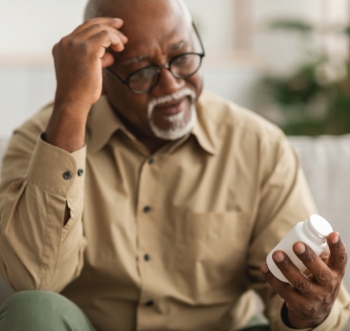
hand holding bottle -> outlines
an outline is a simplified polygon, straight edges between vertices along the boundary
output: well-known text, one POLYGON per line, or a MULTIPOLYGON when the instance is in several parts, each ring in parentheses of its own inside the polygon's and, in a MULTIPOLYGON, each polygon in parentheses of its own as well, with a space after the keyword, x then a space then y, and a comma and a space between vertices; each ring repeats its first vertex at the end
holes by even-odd
POLYGON ((264 277, 277 293, 285 300, 287 311, 288 323, 292 327, 301 329, 314 327, 322 323, 326 318, 330 312, 336 299, 345 271, 347 260, 347 256, 346 249, 338 233, 333 231, 326 238, 328 245, 330 254, 327 258, 324 253, 322 257, 312 250, 309 245, 299 241, 292 246, 293 251, 309 271, 308 275, 301 272, 284 251, 278 250, 273 252, 272 257, 274 262, 289 283, 285 283, 274 276, 265 262, 261 267, 264 277))

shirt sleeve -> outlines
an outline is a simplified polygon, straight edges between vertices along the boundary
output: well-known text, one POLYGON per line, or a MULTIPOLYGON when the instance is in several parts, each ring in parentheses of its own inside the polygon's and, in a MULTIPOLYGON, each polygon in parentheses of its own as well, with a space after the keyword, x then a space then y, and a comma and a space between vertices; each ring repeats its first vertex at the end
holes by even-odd
MULTIPOLYGON (((320 331, 339 330, 343 330, 344 326, 348 319, 348 313, 349 297, 344 285, 341 285, 338 297, 331 311, 325 320, 321 324, 314 328, 300 329, 297 330, 304 331, 320 331)), ((273 328, 273 330, 290 331, 294 331, 297 329, 290 328, 286 326, 283 322, 281 318, 275 318, 273 328)), ((284 304, 283 300, 279 300, 278 304, 280 307, 280 309, 275 311, 278 311, 282 316, 282 308, 284 304)))
MULTIPOLYGON (((270 141, 261 147, 261 153, 264 157, 262 164, 260 194, 260 203, 254 231, 248 255, 248 276, 253 288, 262 298, 265 303, 265 314, 269 320, 271 331, 284 331, 295 330, 287 327, 283 322, 281 315, 281 310, 284 302, 265 280, 260 270, 260 265, 265 261, 268 254, 273 248, 290 230, 296 223, 307 219, 309 215, 316 212, 316 208, 311 197, 306 181, 300 167, 297 155, 285 137, 281 136, 278 142, 274 144, 270 141)), ((338 331, 342 330, 347 321, 350 311, 350 299, 344 287, 342 287, 331 312, 323 323, 312 330, 319 331, 329 330, 338 331)))
POLYGON ((83 255, 86 245, 86 240, 83 235, 82 217, 84 193, 84 176, 86 147, 73 153, 69 153, 43 141, 41 137, 41 132, 32 132, 26 129, 16 131, 10 142, 3 161, 2 170, 2 178, 0 188, 0 272, 11 286, 15 290, 41 289, 55 291, 60 291, 80 274, 83 264, 83 255), (70 218, 64 226, 64 214, 67 205, 70 210, 70 218))

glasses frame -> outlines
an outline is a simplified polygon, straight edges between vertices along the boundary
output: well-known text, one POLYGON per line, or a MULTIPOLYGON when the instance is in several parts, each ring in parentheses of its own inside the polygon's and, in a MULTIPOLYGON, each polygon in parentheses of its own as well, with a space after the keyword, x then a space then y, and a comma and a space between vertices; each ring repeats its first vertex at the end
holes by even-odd
POLYGON ((205 51, 204 46, 198 31, 193 21, 191 26, 193 27, 200 44, 202 51, 201 53, 193 52, 188 52, 180 54, 172 58, 166 63, 160 66, 152 65, 141 68, 129 74, 126 78, 122 78, 108 67, 105 70, 114 77, 118 79, 121 83, 126 84, 129 90, 135 94, 144 94, 150 92, 158 83, 160 79, 161 72, 161 68, 165 68, 176 78, 184 79, 189 77, 193 75, 200 69, 202 62, 203 57, 205 57, 205 51), (185 76, 175 75, 170 69, 171 64, 180 57, 185 55, 189 55, 194 54, 199 56, 200 60, 198 68, 194 72, 190 74, 185 76), (148 68, 155 68, 157 75, 155 82, 146 90, 141 92, 134 91, 130 86, 130 78, 138 72, 148 68))

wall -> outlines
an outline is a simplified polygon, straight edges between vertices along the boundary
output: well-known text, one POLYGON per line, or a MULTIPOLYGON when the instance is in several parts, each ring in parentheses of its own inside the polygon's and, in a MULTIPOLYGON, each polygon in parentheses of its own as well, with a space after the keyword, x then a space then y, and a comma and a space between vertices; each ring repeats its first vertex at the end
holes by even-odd
POLYGON ((43 105, 53 99, 55 87, 55 79, 51 54, 52 46, 64 35, 68 33, 82 21, 82 11, 86 0, 10 0, 0 0, 0 32, 0 80, 0 103, 2 108, 0 112, 0 134, 5 135, 11 134, 12 130, 43 105))
POLYGON ((7 33, 1 33, 0 39, 1 53, 13 54, 20 53, 38 54, 50 52, 52 45, 60 39, 65 34, 74 28, 82 20, 82 13, 86 0, 10 0, 0 0, 0 31, 7 33))
POLYGON ((346 40, 340 40, 326 33, 327 26, 334 25, 340 27, 349 23, 349 0, 288 0, 254 0, 253 10, 256 23, 256 34, 254 46, 255 50, 261 55, 266 58, 275 72, 281 71, 287 71, 300 61, 304 61, 305 59, 300 50, 306 47, 305 42, 309 43, 310 40, 299 39, 296 33, 273 32, 267 28, 268 23, 277 18, 292 18, 315 24, 318 27, 319 33, 316 38, 312 38, 311 41, 315 46, 327 48, 331 52, 336 53, 340 56, 348 56, 348 44, 346 40))

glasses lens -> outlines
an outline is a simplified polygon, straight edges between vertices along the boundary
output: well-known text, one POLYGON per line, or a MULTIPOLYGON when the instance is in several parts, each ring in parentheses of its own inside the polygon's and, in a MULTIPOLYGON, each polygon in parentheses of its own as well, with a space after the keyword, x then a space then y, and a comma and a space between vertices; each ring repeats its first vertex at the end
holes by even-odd
POLYGON ((197 54, 190 53, 186 53, 174 58, 171 62, 170 67, 170 69, 174 76, 180 78, 189 76, 197 71, 201 64, 201 55, 197 54))
POLYGON ((146 92, 157 82, 158 70, 156 67, 148 67, 135 72, 129 79, 129 88, 136 93, 142 93, 146 92))

